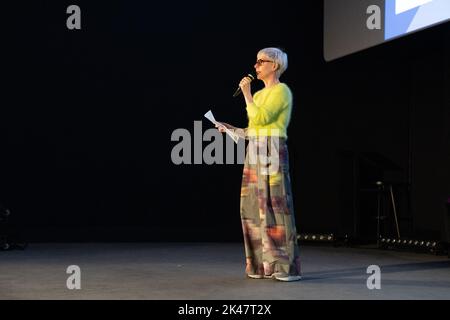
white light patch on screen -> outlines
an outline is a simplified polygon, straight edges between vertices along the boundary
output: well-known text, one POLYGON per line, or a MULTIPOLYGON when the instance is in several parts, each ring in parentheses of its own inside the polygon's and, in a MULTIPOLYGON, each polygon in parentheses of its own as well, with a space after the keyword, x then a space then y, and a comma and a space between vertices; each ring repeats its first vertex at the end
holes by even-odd
POLYGON ((420 7, 407 31, 410 32, 450 19, 450 0, 435 0, 431 3, 420 7))
POLYGON ((385 0, 385 40, 389 40, 398 37, 403 36, 411 32, 419 30, 450 20, 450 0, 408 0, 385 0), (400 13, 396 13, 398 9, 400 13))
POLYGON ((418 7, 422 5, 434 1, 432 0, 396 0, 395 8, 396 12, 396 14, 399 14, 412 9, 418 7))

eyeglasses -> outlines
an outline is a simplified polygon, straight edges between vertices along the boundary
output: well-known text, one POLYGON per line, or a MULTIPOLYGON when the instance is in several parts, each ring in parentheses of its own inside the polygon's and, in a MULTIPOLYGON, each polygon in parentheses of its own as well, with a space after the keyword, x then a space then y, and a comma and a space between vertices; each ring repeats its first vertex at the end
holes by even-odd
POLYGON ((265 62, 269 62, 274 63, 274 61, 268 60, 258 59, 256 62, 257 65, 260 66, 265 62))

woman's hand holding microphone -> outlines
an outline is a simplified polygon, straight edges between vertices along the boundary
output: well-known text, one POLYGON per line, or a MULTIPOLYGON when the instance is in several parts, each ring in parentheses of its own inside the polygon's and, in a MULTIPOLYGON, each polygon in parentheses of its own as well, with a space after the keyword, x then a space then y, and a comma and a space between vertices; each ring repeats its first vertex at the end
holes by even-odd
MULTIPOLYGON (((248 103, 248 100, 252 100, 251 89, 251 83, 253 80, 250 76, 246 76, 240 81, 239 85, 240 89, 246 100, 248 103)), ((220 124, 221 125, 216 124, 215 127, 220 131, 218 132, 224 133, 227 129, 233 131, 237 129, 237 128, 229 124, 223 122, 219 122, 220 124)))
POLYGON ((245 97, 248 97, 249 94, 251 97, 251 82, 254 80, 248 76, 246 76, 240 81, 239 86, 240 87, 242 92, 245 97))

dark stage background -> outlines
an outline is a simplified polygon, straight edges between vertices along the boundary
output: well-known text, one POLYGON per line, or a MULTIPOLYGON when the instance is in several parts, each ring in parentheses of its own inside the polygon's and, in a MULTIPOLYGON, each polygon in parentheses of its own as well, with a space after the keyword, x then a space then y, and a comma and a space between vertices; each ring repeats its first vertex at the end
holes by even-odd
POLYGON ((25 238, 34 241, 241 241, 239 199, 242 165, 175 165, 171 163, 172 133, 178 127, 194 132, 194 121, 203 120, 203 130, 212 127, 202 115, 211 108, 217 119, 244 127, 247 121, 243 100, 230 97, 240 79, 252 69, 258 49, 270 46, 282 46, 289 54, 289 68, 282 79, 294 92, 295 104, 289 134, 291 166, 298 231, 343 234, 354 229, 355 216, 372 228, 376 222, 371 215, 376 198, 369 194, 357 215, 352 210, 353 172, 352 159, 384 158, 406 184, 397 186, 402 230, 405 235, 434 239, 446 239, 444 201, 449 195, 450 131, 449 58, 450 24, 444 24, 329 63, 323 59, 323 6, 321 1, 202 1, 22 1, 3 5, 2 103, 0 110, 0 201, 12 210, 11 220, 25 238), (66 8, 71 4, 80 5, 82 12, 82 30, 70 32, 66 27, 66 8), (407 198, 408 180, 412 197, 407 198))

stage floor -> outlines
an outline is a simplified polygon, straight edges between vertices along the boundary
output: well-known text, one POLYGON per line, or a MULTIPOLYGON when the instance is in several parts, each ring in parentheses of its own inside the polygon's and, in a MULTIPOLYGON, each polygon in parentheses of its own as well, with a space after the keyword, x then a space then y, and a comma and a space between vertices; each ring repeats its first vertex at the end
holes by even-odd
POLYGON ((0 299, 110 299, 207 300, 211 299, 226 300, 251 300, 341 299, 450 299, 450 260, 445 256, 435 256, 427 254, 341 247, 301 246, 303 279, 297 282, 285 283, 269 279, 247 279, 244 273, 245 263, 243 245, 238 243, 77 243, 41 244, 32 244, 24 251, 17 250, 0 252, 0 299), (81 270, 81 290, 69 290, 65 284, 69 276, 66 272, 69 265, 78 265, 81 270), (381 289, 368 290, 367 283, 369 265, 378 265, 381 269, 381 289))

